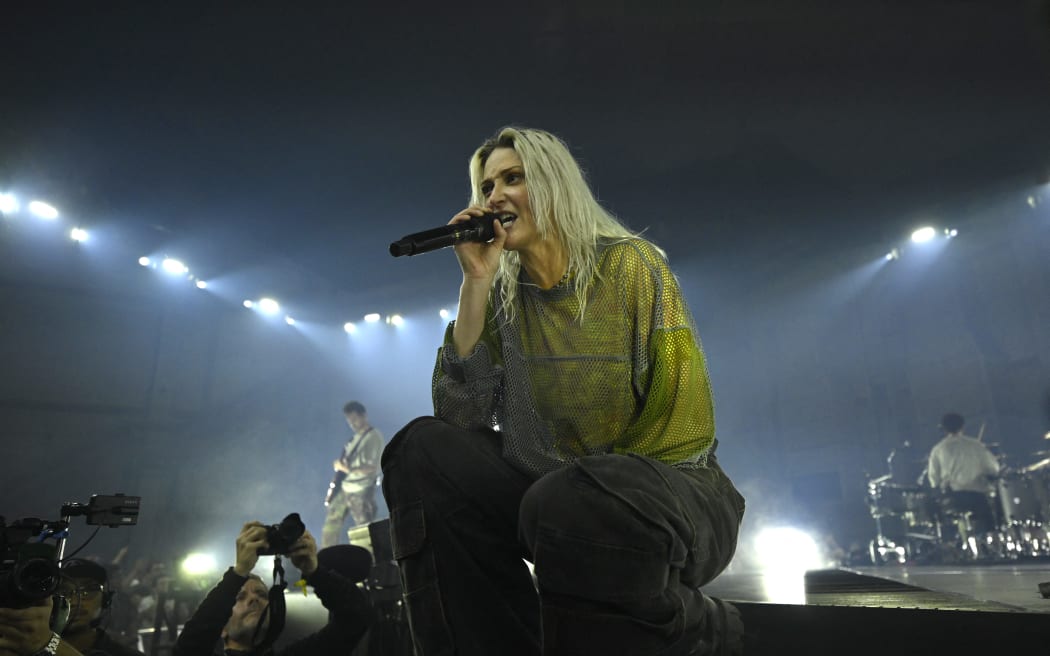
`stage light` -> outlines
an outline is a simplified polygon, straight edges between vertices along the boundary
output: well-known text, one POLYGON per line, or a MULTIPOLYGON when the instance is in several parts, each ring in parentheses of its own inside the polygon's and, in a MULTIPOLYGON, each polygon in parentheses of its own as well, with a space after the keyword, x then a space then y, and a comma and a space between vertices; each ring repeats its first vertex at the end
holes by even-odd
POLYGON ((70 238, 77 242, 85 242, 88 238, 88 234, 86 230, 79 228, 73 228, 70 232, 70 238))
POLYGON ((18 211, 19 207, 19 203, 14 195, 6 193, 0 193, 0 213, 5 214, 10 214, 18 211))
POLYGON ((168 273, 175 275, 179 275, 188 273, 188 269, 181 261, 171 258, 165 258, 162 262, 161 267, 168 273))
POLYGON ((802 571, 821 568, 824 564, 820 550, 814 538, 804 531, 790 527, 774 527, 761 530, 755 539, 755 548, 760 561, 765 568, 777 571, 802 571))
POLYGON ((212 554, 198 553, 189 553, 181 564, 181 570, 186 574, 190 576, 200 576, 212 574, 218 571, 217 559, 212 554))
POLYGON ((448 318, 450 314, 448 310, 443 308, 439 311, 439 316, 443 319, 448 319, 448 318))
POLYGON ((934 227, 926 226, 914 231, 911 235, 911 240, 915 243, 923 243, 933 239, 936 234, 934 227))
POLYGON ((197 280, 195 284, 198 289, 202 289, 202 290, 207 288, 207 284, 206 281, 202 280, 197 280))
POLYGON ((42 201, 34 200, 29 203, 28 208, 31 213, 39 218, 47 220, 53 220, 59 217, 59 211, 54 207, 47 203, 42 201))
POLYGON ((351 322, 346 322, 343 327, 345 332, 349 334, 353 334, 356 333, 357 329, 356 325, 351 322))
POLYGON ((1026 202, 1029 206, 1030 207, 1034 209, 1038 205, 1038 201, 1035 196, 1029 195, 1026 202))
POLYGON ((894 248, 884 256, 886 261, 890 261, 899 259, 900 253, 898 249, 894 248))
POLYGON ((954 238, 959 232, 955 229, 944 228, 945 237, 949 239, 954 238))
POLYGON ((261 311, 267 314, 276 314, 281 309, 277 301, 271 298, 261 298, 258 302, 258 306, 261 311))
POLYGON ((243 301, 243 306, 248 309, 252 309, 254 307, 254 303, 251 299, 247 299, 243 301))
POLYGON ((296 322, 295 321, 291 316, 285 316, 285 323, 291 326, 294 326, 296 322))
POLYGON ((151 262, 150 258, 145 256, 143 256, 138 259, 138 263, 142 266, 145 267, 150 266, 151 262))
POLYGON ((399 326, 403 325, 404 321, 400 314, 395 314, 387 317, 387 323, 395 326, 399 326))
POLYGON ((364 316, 365 322, 370 323, 375 323, 380 321, 381 316, 377 313, 369 313, 364 316))

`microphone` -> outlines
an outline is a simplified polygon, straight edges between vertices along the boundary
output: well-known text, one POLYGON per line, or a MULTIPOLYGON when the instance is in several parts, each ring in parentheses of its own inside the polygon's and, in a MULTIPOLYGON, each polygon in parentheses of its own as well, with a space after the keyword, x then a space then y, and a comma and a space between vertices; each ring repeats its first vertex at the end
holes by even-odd
POLYGON ((410 256, 444 248, 464 241, 487 242, 494 238, 495 234, 492 222, 497 219, 504 225, 517 218, 515 214, 507 212, 493 213, 486 212, 482 217, 473 217, 468 221, 460 222, 421 232, 410 234, 397 241, 391 243, 389 249, 391 255, 397 257, 406 255, 410 256))

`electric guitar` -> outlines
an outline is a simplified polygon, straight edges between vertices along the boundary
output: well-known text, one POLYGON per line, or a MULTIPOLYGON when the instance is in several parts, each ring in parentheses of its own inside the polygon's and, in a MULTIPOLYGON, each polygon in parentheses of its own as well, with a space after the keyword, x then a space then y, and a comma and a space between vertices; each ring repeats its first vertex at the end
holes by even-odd
MULTIPOLYGON (((341 470, 336 470, 328 487, 324 501, 325 507, 328 507, 341 487, 342 483, 348 473, 341 470)), ((374 428, 370 425, 348 454, 344 457, 341 449, 339 459, 345 465, 349 467, 365 438, 374 428)))

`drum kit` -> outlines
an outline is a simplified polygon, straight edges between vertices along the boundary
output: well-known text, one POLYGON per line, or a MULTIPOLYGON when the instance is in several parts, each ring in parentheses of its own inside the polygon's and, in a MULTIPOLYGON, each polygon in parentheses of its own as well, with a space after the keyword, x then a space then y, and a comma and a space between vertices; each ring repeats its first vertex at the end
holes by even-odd
POLYGON ((1040 460, 1018 468, 1002 467, 990 493, 944 492, 917 484, 903 484, 888 474, 867 481, 867 503, 876 528, 876 535, 869 545, 869 556, 875 565, 891 563, 934 564, 973 561, 1005 561, 1031 557, 1050 557, 1050 450, 1033 453, 1040 460))

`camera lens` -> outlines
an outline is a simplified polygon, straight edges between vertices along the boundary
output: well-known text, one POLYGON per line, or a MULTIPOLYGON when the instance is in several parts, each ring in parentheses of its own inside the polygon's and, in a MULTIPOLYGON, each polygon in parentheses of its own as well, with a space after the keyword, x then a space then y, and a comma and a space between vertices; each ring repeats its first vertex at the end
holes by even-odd
POLYGON ((261 555, 282 555, 287 553, 291 547, 305 532, 305 527, 298 513, 292 513, 285 517, 280 524, 271 525, 266 527, 266 537, 269 547, 258 552, 261 555))

